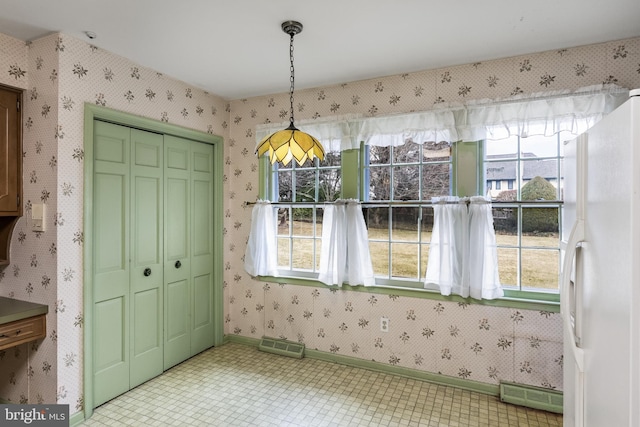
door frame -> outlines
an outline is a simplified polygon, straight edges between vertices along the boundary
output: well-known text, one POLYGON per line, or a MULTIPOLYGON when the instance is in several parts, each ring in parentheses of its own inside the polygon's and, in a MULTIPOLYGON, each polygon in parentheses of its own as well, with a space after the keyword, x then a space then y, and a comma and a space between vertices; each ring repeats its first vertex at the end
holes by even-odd
POLYGON ((213 240, 214 249, 213 272, 214 276, 213 297, 214 346, 222 345, 223 341, 224 326, 223 299, 223 180, 223 138, 219 136, 107 108, 85 103, 84 108, 84 162, 83 227, 84 235, 83 258, 83 302, 84 308, 83 367, 84 418, 88 419, 93 413, 93 336, 92 332, 94 319, 92 282, 93 278, 93 216, 93 202, 94 120, 101 120, 137 129, 170 135, 212 145, 214 154, 213 187, 213 240))

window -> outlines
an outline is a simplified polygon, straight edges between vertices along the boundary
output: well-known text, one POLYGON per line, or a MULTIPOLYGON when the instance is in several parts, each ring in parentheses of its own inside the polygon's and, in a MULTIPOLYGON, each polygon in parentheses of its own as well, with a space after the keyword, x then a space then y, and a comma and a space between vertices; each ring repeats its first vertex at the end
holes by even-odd
POLYGON ((297 204, 278 207, 278 266, 283 276, 316 277, 320 262, 322 227, 322 203, 344 197, 343 188, 352 183, 342 182, 343 174, 355 169, 361 171, 356 193, 351 195, 363 201, 363 212, 368 229, 371 255, 377 284, 422 288, 427 266, 433 221, 433 210, 429 203, 432 197, 447 195, 474 195, 483 187, 493 200, 494 225, 497 239, 500 277, 505 289, 516 291, 557 292, 560 256, 559 233, 561 182, 561 136, 513 138, 491 141, 451 144, 445 141, 419 144, 411 142, 398 146, 383 147, 363 145, 360 153, 345 158, 345 152, 328 152, 323 162, 299 166, 293 162, 286 167, 277 164, 271 167, 271 200, 297 204), (461 190, 468 177, 484 176, 483 181, 461 190), (503 181, 507 182, 507 190, 501 189, 503 181), (457 146, 466 146, 463 154, 457 146), (468 162, 469 155, 478 157, 468 162))
POLYGON ((403 145, 394 147, 364 146, 364 176, 362 190, 363 200, 371 203, 363 206, 363 213, 368 227, 370 246, 370 251, 377 282, 388 284, 391 280, 413 281, 402 285, 422 287, 421 281, 425 276, 430 239, 433 222, 433 209, 429 206, 424 206, 418 202, 430 201, 432 197, 451 194, 451 150, 448 142, 430 142, 422 144, 408 142, 403 145))
MULTIPOLYGON (((552 300, 557 299, 562 201, 562 141, 584 132, 602 117, 626 100, 628 91, 615 87, 599 90, 589 87, 564 96, 554 93, 535 95, 493 103, 483 103, 382 117, 344 117, 331 121, 310 121, 304 131, 320 136, 326 150, 327 144, 341 146, 328 151, 324 162, 310 166, 274 167, 262 176, 260 196, 279 202, 278 253, 278 263, 283 276, 317 277, 321 250, 322 208, 318 204, 340 198, 356 198, 362 201, 368 228, 377 284, 422 287, 428 253, 433 214, 428 200, 434 195, 470 196, 484 193, 493 199, 493 218, 498 241, 500 275, 508 296, 521 296, 552 300), (446 141, 418 144, 406 141, 446 141), (552 137, 525 136, 545 134, 552 137), (543 293, 556 295, 548 298, 543 293)), ((255 130, 258 141, 281 126, 266 123, 255 130)))
POLYGON ((325 160, 320 164, 316 158, 311 166, 307 163, 301 167, 294 160, 286 166, 276 164, 271 167, 270 192, 272 201, 287 202, 297 202, 296 205, 279 207, 277 217, 277 237, 278 255, 277 260, 278 268, 294 275, 312 277, 319 267, 321 249, 322 223, 322 202, 339 199, 341 192, 341 183, 340 152, 326 152, 325 160))
MULTIPOLYGON (((562 189, 561 165, 563 133, 548 137, 535 136, 524 138, 514 136, 507 139, 493 141, 486 140, 485 175, 487 180, 507 180, 509 184, 507 191, 496 187, 489 192, 494 202, 493 207, 494 225, 498 247, 498 261, 501 282, 506 289, 546 292, 558 292, 558 278, 560 266, 560 228, 562 189)), ((566 139, 574 137, 566 135, 566 139)))

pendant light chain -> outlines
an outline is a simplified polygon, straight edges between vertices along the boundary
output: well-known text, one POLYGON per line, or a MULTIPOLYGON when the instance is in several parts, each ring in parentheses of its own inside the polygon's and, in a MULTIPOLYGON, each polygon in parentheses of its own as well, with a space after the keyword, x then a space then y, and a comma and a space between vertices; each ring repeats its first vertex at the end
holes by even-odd
POLYGON ((303 27, 301 23, 297 21, 286 21, 281 24, 282 31, 290 36, 290 125, 285 129, 278 131, 266 136, 257 144, 256 153, 259 158, 267 152, 272 165, 276 162, 281 162, 284 166, 288 165, 290 161, 295 159, 298 165, 302 166, 307 160, 314 162, 316 158, 320 161, 324 160, 325 153, 321 143, 314 137, 296 128, 294 124, 294 91, 295 81, 294 58, 294 36, 302 31, 303 27))
POLYGON ((293 43, 294 39, 294 32, 291 32, 290 35, 290 123, 292 127, 294 124, 294 95, 293 97, 294 91, 294 59, 293 55, 294 47, 293 43))

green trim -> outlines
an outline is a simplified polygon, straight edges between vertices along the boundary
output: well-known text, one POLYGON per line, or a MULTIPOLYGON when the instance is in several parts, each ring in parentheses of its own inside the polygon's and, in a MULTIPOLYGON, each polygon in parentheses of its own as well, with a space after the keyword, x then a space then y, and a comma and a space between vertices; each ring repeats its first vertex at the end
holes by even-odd
POLYGON ((224 338, 223 257, 215 254, 223 255, 223 186, 224 154, 222 137, 187 128, 94 105, 86 102, 84 108, 84 231, 83 259, 84 269, 83 275, 84 335, 83 375, 84 379, 84 416, 89 419, 93 413, 93 313, 93 291, 92 287, 93 269, 92 261, 93 257, 93 166, 94 154, 93 150, 94 120, 101 120, 134 128, 175 136, 213 145, 214 155, 214 182, 213 189, 214 207, 213 220, 214 232, 214 284, 213 297, 214 345, 222 345, 224 338))
MULTIPOLYGON (((560 313, 560 307, 559 300, 555 301, 553 297, 558 300, 558 295, 554 294, 538 293, 528 293, 516 291, 505 291, 505 296, 501 298, 492 300, 478 300, 471 298, 464 298, 456 295, 444 296, 435 291, 423 289, 416 289, 392 286, 373 286, 369 287, 361 286, 353 286, 344 284, 340 289, 344 291, 362 292, 374 294, 392 295, 396 295, 405 297, 472 304, 528 310, 545 311, 556 313, 560 313)), ((275 277, 259 276, 256 280, 267 282, 324 288, 328 287, 315 279, 284 277, 275 277)))
POLYGON ((452 187, 458 197, 467 197, 485 194, 483 179, 483 141, 457 141, 452 144, 452 187))
MULTIPOLYGON (((374 371, 444 385, 488 395, 499 396, 499 386, 485 383, 442 375, 409 368, 390 365, 384 363, 335 354, 306 348, 305 351, 305 357, 374 371)), ((257 348, 260 342, 259 339, 252 338, 233 335, 229 335, 229 342, 251 346, 257 348)))
POLYGON ((271 185, 271 168, 270 164, 268 160, 268 156, 264 155, 258 159, 258 172, 259 176, 258 183, 258 190, 259 198, 266 201, 269 197, 271 185))
POLYGON ((341 168, 342 198, 349 199, 359 199, 360 187, 360 169, 359 164, 360 154, 360 150, 356 149, 351 149, 349 150, 345 150, 341 152, 341 168))
POLYGON ((80 411, 70 416, 69 422, 69 426, 72 427, 82 424, 85 420, 84 411, 80 411))

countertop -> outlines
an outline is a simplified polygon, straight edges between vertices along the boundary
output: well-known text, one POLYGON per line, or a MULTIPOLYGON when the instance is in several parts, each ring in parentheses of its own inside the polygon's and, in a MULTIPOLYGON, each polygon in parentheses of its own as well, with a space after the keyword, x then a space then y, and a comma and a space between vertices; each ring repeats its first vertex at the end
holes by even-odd
POLYGON ((0 297, 0 325, 14 321, 20 320, 39 315, 48 313, 48 306, 41 304, 20 300, 4 297, 0 297))

